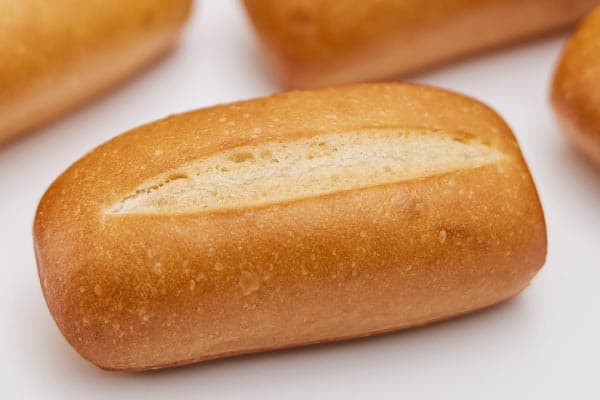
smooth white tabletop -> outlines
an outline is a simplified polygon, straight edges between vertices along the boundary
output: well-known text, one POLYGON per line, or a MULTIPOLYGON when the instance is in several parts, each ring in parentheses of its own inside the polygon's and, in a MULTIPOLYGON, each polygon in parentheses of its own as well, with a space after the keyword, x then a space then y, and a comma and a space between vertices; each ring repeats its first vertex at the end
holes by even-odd
POLYGON ((170 114, 213 104, 264 95, 278 90, 237 0, 209 1, 197 8, 177 50, 120 87, 45 128, 0 148, 0 255, 2 274, 0 281, 0 399, 143 399, 210 398, 303 399, 310 398, 503 399, 523 398, 562 399, 600 399, 600 172, 569 147, 554 119, 547 98, 550 76, 565 36, 561 35, 480 56, 410 79, 457 90, 483 100, 502 114, 517 134, 540 191, 547 218, 549 241, 548 262, 526 291, 515 300, 483 312, 437 325, 368 339, 222 360, 160 372, 136 374, 104 372, 81 358, 67 344, 52 321, 41 294, 32 247, 31 226, 37 201, 55 177, 83 154, 117 134, 135 126, 170 114))

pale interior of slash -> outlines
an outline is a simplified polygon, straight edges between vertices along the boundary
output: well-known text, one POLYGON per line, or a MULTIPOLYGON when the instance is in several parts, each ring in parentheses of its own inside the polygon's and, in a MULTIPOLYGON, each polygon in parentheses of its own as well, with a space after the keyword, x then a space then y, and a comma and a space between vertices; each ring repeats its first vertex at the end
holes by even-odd
POLYGON ((277 141, 265 142, 233 148, 209 155, 158 175, 142 184, 107 210, 107 214, 169 214, 241 208, 289 201, 332 193, 431 176, 463 169, 475 168, 497 162, 503 158, 503 154, 493 147, 477 138, 444 132, 401 131, 396 130, 380 130, 328 134, 277 141))

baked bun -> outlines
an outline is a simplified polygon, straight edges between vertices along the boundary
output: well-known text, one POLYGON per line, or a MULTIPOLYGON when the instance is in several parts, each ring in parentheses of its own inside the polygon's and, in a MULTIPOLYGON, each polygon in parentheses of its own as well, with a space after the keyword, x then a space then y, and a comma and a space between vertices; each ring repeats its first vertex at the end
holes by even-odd
POLYGON ((565 48, 557 68, 554 78, 551 97, 554 108, 561 124, 574 145, 594 162, 600 166, 600 6, 594 12, 590 14, 570 39, 565 48))
POLYGON ((134 129, 93 150, 59 177, 41 199, 34 222, 34 238, 39 274, 47 304, 59 328, 78 353, 104 369, 143 370, 186 364, 219 357, 364 336, 411 327, 457 316, 504 301, 524 289, 544 262, 547 247, 544 220, 536 190, 513 134, 497 113, 471 98, 429 87, 393 84, 351 86, 319 91, 294 92, 208 108, 174 116, 134 129))
POLYGON ((167 49, 175 40, 190 11, 191 0, 113 0, 93 1, 71 0, 0 0, 0 142, 47 122, 128 76, 167 49))
POLYGON ((277 74, 286 87, 316 87, 363 81, 381 80, 407 74, 491 48, 569 26, 598 4, 596 0, 385 0, 244 0, 248 14, 253 23, 277 74))

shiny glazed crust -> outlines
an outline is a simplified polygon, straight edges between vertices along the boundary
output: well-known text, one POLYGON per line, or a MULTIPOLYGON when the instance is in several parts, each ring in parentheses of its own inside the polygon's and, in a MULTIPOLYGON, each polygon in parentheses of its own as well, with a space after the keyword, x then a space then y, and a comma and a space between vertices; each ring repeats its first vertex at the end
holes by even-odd
POLYGON ((565 27, 573 23, 596 5, 596 0, 370 0, 363 1, 342 0, 244 0, 248 13, 280 79, 287 87, 315 87, 396 77, 455 59, 475 52, 565 27))
POLYGON ((514 136, 500 117, 488 107, 470 98, 430 87, 395 84, 370 84, 315 91, 292 92, 189 112, 136 128, 95 149, 72 166, 52 184, 40 202, 34 222, 34 239, 40 280, 49 309, 65 337, 81 355, 104 369, 143 370, 186 364, 219 357, 370 335, 419 325, 467 313, 505 300, 522 291, 545 261, 546 239, 544 219, 537 193, 514 136), (420 136, 451 132, 460 140, 474 140, 502 155, 501 159, 477 167, 441 172, 423 177, 302 198, 224 209, 113 213, 114 205, 129 196, 143 182, 212 155, 266 143, 287 143, 300 137, 314 137, 376 130, 420 132, 420 136))
POLYGON ((175 39, 190 10, 192 0, 105 0, 101 1, 61 0, 0 0, 0 118, 0 142, 45 123, 126 77, 166 50, 175 39))
POLYGON ((590 14, 570 39, 565 48, 556 71, 552 88, 552 102, 560 122, 574 145, 594 162, 600 166, 600 6, 594 12, 590 14))

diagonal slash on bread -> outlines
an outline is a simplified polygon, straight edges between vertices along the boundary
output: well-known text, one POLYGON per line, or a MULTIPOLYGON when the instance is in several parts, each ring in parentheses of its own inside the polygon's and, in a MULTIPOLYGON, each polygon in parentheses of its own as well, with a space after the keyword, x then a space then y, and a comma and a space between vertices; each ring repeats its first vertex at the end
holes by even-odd
POLYGON ((490 164, 500 161, 504 155, 475 137, 445 132, 421 132, 414 130, 378 130, 313 136, 284 141, 262 143, 229 149, 191 162, 160 174, 145 182, 109 209, 106 214, 157 214, 186 213, 258 206, 281 202, 285 202, 350 190, 427 177, 490 164))

